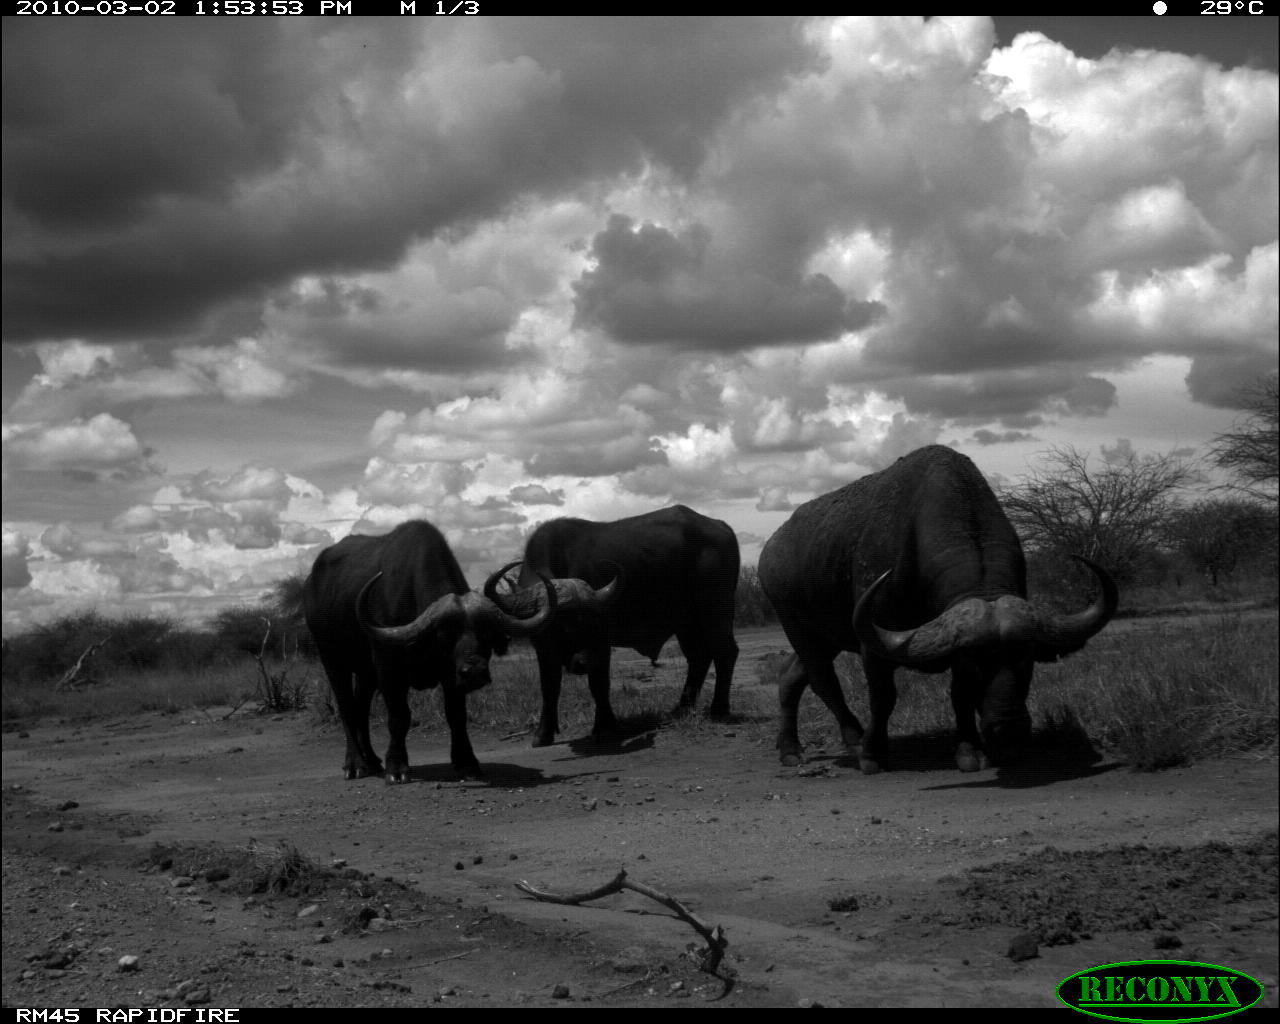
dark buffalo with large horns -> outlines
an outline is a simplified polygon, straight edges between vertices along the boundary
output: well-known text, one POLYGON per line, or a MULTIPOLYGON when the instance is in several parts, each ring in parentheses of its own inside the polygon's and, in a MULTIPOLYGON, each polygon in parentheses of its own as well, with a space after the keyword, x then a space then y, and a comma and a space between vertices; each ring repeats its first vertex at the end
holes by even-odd
POLYGON ((374 690, 381 690, 386 707, 390 736, 384 772, 390 783, 407 781, 408 763, 405 739, 410 723, 407 690, 440 687, 451 736, 451 762, 464 776, 481 774, 466 729, 465 694, 490 683, 489 656, 505 653, 510 636, 530 637, 555 617, 555 593, 548 580, 533 613, 524 617, 514 616, 470 589, 442 533, 425 521, 409 521, 384 536, 350 536, 320 552, 302 591, 305 617, 331 685, 348 741, 343 772, 347 779, 383 774, 384 766, 371 747, 368 717, 374 690))
POLYGON ((846 750, 868 775, 879 771, 886 758, 888 721, 897 699, 893 676, 899 664, 929 673, 952 670, 951 694, 957 725, 957 763, 962 772, 1009 760, 1031 733, 1026 701, 1035 661, 1051 661, 1079 649, 1111 619, 1119 602, 1116 586, 1104 569, 1080 557, 1097 578, 1100 592, 1091 606, 1075 614, 1058 615, 1027 601, 1025 560, 1019 540, 983 475, 969 459, 945 446, 926 446, 898 460, 894 465, 801 505, 763 547, 758 576, 796 653, 779 681, 780 727, 777 744, 784 765, 801 763, 796 714, 805 686, 811 686, 837 719, 846 750), (840 651, 860 651, 869 693, 870 721, 865 732, 845 702, 832 663, 840 651))
MULTIPOLYGON (((521 594, 538 597, 532 586, 540 576, 551 577, 560 607, 552 624, 533 639, 539 665, 542 711, 534 746, 550 745, 559 729, 558 704, 563 671, 586 675, 595 706, 593 736, 605 739, 618 730, 609 695, 611 647, 631 648, 655 661, 667 640, 674 634, 687 661, 687 675, 678 710, 693 708, 712 663, 717 677, 709 713, 717 717, 728 716, 732 674, 738 651, 733 632, 734 601, 739 573, 739 545, 731 527, 681 505, 607 523, 566 517, 541 524, 528 539, 518 584, 521 594)), ((512 611, 530 610, 507 595, 498 596, 495 586, 486 586, 486 594, 512 611)))

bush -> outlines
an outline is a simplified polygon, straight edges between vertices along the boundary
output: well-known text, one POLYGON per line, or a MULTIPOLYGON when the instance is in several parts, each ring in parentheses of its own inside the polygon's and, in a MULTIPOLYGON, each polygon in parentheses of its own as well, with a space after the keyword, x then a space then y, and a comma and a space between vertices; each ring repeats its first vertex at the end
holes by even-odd
POLYGON ((761 586, 756 566, 743 566, 740 571, 739 581, 735 596, 735 606, 734 623, 735 627, 756 627, 774 624, 777 620, 776 614, 761 586))

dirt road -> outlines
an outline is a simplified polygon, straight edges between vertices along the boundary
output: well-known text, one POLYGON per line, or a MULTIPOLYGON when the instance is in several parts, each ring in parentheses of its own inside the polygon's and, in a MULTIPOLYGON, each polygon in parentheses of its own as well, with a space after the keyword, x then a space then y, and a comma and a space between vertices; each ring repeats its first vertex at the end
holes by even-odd
POLYGON ((722 1005, 1053 1005, 1057 981, 1088 965, 1169 956, 1231 966, 1263 981, 1274 1004, 1277 945, 1274 853, 1255 851, 1232 863, 1194 849, 1185 864, 1158 850, 1140 857, 1115 851, 1122 844, 1192 847, 1214 840, 1237 847, 1276 828, 1277 788, 1275 761, 1220 761, 1158 774, 1135 774, 1114 763, 1042 763, 1025 770, 960 775, 944 750, 906 751, 897 771, 870 778, 819 754, 802 770, 779 768, 773 750, 722 724, 647 733, 608 749, 473 736, 488 782, 456 782, 442 736, 414 730, 412 784, 340 779, 341 738, 306 716, 217 718, 161 715, 88 727, 53 726, 4 735, 4 1001, 6 1005, 502 1005, 539 1004, 673 1005, 702 1000, 722 1005), (535 902, 514 887, 521 880, 561 892, 583 892, 612 879, 621 867, 635 880, 669 893, 728 936, 725 981, 698 970, 699 936, 665 907, 630 891, 578 907, 535 902), (277 863, 290 847, 324 871, 300 874, 299 895, 252 893, 251 863, 277 863), (965 895, 967 868, 1004 862, 1022 865, 1023 876, 987 875, 987 896, 965 895), (1143 891, 1156 916, 1108 913, 1129 898, 1116 888, 1143 891), (1042 940, 1033 959, 1010 959, 1010 941, 1028 928, 1042 940), (1075 852, 1067 870, 1046 847, 1075 852))

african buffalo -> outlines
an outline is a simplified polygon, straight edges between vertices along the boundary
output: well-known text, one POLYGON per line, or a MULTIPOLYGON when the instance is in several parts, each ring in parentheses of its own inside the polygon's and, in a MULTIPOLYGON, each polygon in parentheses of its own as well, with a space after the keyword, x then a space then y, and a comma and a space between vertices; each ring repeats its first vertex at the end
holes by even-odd
POLYGON ((767 542, 758 561, 759 578, 796 653, 779 682, 780 726, 777 744, 784 765, 801 763, 796 714, 805 686, 810 684, 838 720, 845 749, 868 775, 879 771, 887 753, 887 724, 896 701, 893 673, 899 664, 930 673, 952 670, 951 696, 957 724, 957 764, 963 772, 1007 760, 1031 732, 1026 702, 1034 661, 1051 661, 1080 648, 1110 620, 1119 602, 1115 584, 1101 568, 1081 558, 1097 577, 1101 592, 1090 608, 1072 615, 1057 615, 1028 603, 1025 564, 1020 542, 987 482, 972 462, 946 446, 919 448, 887 468, 801 505, 767 542), (844 700, 832 663, 837 653, 860 650, 868 687, 871 720, 865 734, 844 700))
POLYGON ((374 690, 383 692, 390 736, 385 771, 388 782, 405 782, 408 769, 405 739, 410 722, 407 690, 440 686, 451 735, 451 762, 462 775, 481 774, 467 734, 465 694, 491 682, 488 664, 491 653, 504 654, 509 636, 530 636, 549 623, 555 615, 555 592, 545 580, 545 596, 532 616, 515 617, 469 589, 457 561, 440 531, 425 521, 409 521, 384 536, 350 536, 320 552, 302 591, 305 617, 331 685, 348 741, 343 771, 347 780, 385 772, 369 741, 369 710, 374 690), (407 623, 394 626, 377 625, 388 622, 407 623))
MULTIPOLYGON (((727 717, 732 674, 738 651, 733 632, 734 599, 740 570, 737 537, 727 524, 679 506, 605 523, 573 518, 556 519, 539 526, 527 541, 519 583, 520 593, 537 596, 531 585, 540 576, 551 576, 560 606, 553 623, 533 640, 538 659, 542 700, 541 720, 533 745, 551 745, 558 730, 558 703, 563 670, 586 675, 595 704, 593 735, 600 739, 618 730, 609 695, 610 647, 630 647, 655 661, 667 639, 675 634, 689 667, 678 709, 693 708, 713 660, 717 677, 709 714, 727 717)), ((507 595, 498 596, 494 579, 484 593, 514 612, 528 609, 507 595)))

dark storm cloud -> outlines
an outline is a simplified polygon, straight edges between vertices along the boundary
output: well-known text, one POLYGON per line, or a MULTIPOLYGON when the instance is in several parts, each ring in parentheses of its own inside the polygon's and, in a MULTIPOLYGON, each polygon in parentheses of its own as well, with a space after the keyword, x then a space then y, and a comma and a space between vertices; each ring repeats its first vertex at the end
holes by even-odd
POLYGON ((1026 432, 1010 430, 998 433, 985 429, 981 429, 974 432, 972 439, 982 446, 1036 440, 1035 435, 1026 432))
POLYGON ((870 324, 883 309, 878 303, 850 300, 826 275, 789 273, 779 278, 760 268, 718 261, 708 252, 712 239, 706 228, 696 225, 678 235, 654 224, 635 225, 629 217, 614 214, 591 246, 596 265, 575 283, 576 325, 600 328, 620 342, 665 343, 684 348, 729 350, 774 344, 792 344, 831 339, 870 324))
POLYGON ((565 501, 565 493, 563 489, 557 488, 550 490, 539 484, 527 484, 514 487, 509 491, 509 499, 516 504, 547 504, 562 506, 565 501))
POLYGON ((1025 370, 994 371, 972 376, 901 378, 878 384, 890 395, 903 399, 909 412, 944 417, 959 424, 988 422, 995 418, 1011 429, 1035 424, 1038 420, 1026 416, 1031 409, 1051 410, 1076 416, 1097 416, 1105 414, 1116 402, 1115 385, 1076 366, 1044 366, 1025 370))
POLYGON ((1194 400, 1209 406, 1228 409, 1242 409, 1247 407, 1246 394, 1249 388, 1267 376, 1276 373, 1277 366, 1275 352, 1241 350, 1216 354, 1203 354, 1195 357, 1186 378, 1189 392, 1194 400))
POLYGON ((540 451, 524 461, 525 470, 535 476, 567 475, 585 477, 606 476, 647 465, 667 465, 666 453, 649 439, 638 436, 627 436, 615 440, 581 445, 563 444, 540 451))
POLYGON ((570 25, 519 19, 426 26, 367 19, 336 26, 310 20, 127 25, 97 19, 57 25, 25 20, 6 27, 4 49, 5 336, 8 341, 75 335, 115 335, 185 327, 223 300, 257 294, 296 275, 387 267, 410 242, 450 225, 467 226, 527 194, 559 194, 584 181, 660 161, 684 173, 699 162, 707 133, 738 101, 813 58, 786 19, 684 22, 574 19, 570 25))

